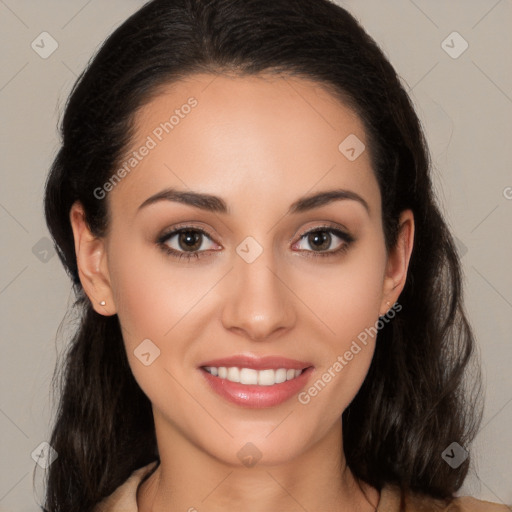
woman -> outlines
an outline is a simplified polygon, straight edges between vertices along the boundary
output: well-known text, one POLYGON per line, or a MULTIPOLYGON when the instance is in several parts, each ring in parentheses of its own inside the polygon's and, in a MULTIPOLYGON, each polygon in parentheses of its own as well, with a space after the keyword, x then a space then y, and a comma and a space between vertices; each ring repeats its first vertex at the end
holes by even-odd
POLYGON ((503 506, 455 496, 470 467, 466 448, 477 432, 480 420, 478 386, 470 390, 465 376, 474 351, 474 338, 463 309, 460 266, 451 236, 437 206, 430 182, 428 153, 417 117, 390 63, 349 13, 327 0, 153 0, 133 15, 110 36, 72 91, 62 123, 63 143, 48 177, 45 201, 47 222, 63 264, 74 281, 81 321, 65 361, 61 402, 50 443, 59 455, 49 469, 45 511, 119 511, 318 510, 339 511, 458 510, 506 510, 503 506))

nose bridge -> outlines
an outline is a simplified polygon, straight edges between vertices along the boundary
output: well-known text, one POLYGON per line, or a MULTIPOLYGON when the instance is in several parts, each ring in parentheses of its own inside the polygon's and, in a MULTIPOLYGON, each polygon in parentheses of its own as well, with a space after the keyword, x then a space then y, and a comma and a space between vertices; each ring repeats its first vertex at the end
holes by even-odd
POLYGON ((265 244, 258 242, 254 236, 247 236, 236 248, 234 257, 234 267, 230 275, 227 294, 223 312, 223 323, 226 328, 244 331, 245 335, 253 339, 265 339, 271 336, 274 331, 290 326, 294 319, 289 292, 279 276, 279 265, 275 258, 270 236, 265 237, 265 244))

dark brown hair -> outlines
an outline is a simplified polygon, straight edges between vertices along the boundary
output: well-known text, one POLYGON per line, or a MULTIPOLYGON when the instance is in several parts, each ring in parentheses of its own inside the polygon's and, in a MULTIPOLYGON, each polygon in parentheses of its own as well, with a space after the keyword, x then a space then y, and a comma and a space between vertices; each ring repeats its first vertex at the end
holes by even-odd
POLYGON ((129 367, 117 316, 101 316, 94 311, 80 284, 69 216, 71 205, 78 199, 84 207, 89 228, 97 236, 104 236, 108 225, 108 201, 97 198, 92 192, 110 179, 134 132, 133 122, 136 111, 158 93, 160 87, 196 73, 251 75, 263 72, 305 78, 323 85, 357 113, 365 125, 374 172, 381 191, 384 234, 388 250, 396 242, 398 214, 409 207, 415 215, 415 238, 406 285, 398 300, 403 310, 379 331, 375 353, 365 382, 343 415, 344 446, 347 463, 355 475, 379 489, 387 483, 441 498, 451 498, 467 474, 470 458, 453 470, 440 455, 453 440, 466 447, 475 436, 482 415, 479 409, 480 375, 478 366, 473 366, 474 338, 463 309, 461 268, 452 237, 436 203, 431 182, 429 157, 419 120, 397 74, 375 42, 346 10, 327 0, 153 0, 142 7, 111 34, 75 84, 67 104, 61 126, 62 144, 47 179, 45 195, 45 218, 62 263, 73 280, 79 324, 63 361, 58 364, 53 383, 61 394, 50 443, 59 455, 48 470, 45 512, 89 511, 104 497, 112 493, 136 469, 158 458, 151 404, 134 379, 129 367), (468 369, 473 369, 474 387, 469 386, 468 369))

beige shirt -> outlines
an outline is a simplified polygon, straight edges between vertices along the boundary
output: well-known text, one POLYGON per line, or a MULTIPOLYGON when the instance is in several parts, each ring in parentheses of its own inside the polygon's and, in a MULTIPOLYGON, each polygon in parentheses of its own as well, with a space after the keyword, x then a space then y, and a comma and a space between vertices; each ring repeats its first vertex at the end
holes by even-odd
MULTIPOLYGON (((458 497, 448 507, 444 506, 438 501, 431 498, 410 495, 404 497, 405 509, 400 509, 401 497, 398 487, 386 485, 381 491, 377 512, 512 512, 512 507, 479 500, 471 497, 458 497)), ((129 478, 110 495, 95 507, 93 512, 138 512, 138 508, 136 498, 137 486, 148 471, 152 469, 155 461, 134 471, 129 478)))

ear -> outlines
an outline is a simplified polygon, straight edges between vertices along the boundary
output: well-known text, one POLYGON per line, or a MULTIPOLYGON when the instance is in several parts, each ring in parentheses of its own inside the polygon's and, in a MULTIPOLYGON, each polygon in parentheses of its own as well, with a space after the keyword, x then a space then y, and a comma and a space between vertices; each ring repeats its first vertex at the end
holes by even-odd
POLYGON ((100 314, 107 316, 115 314, 117 310, 114 303, 113 298, 108 271, 105 247, 105 239, 96 237, 92 234, 87 223, 83 207, 79 201, 75 201, 70 210, 70 220, 73 232, 79 277, 83 288, 90 300, 95 311, 100 314), (101 305, 101 301, 105 301, 105 305, 101 305))
POLYGON ((383 288, 381 308, 381 317, 387 312, 397 300, 405 285, 407 276, 407 272, 413 247, 414 235, 414 215, 410 209, 402 212, 399 219, 399 232, 395 246, 390 249, 386 266, 386 271, 383 284, 383 288))

